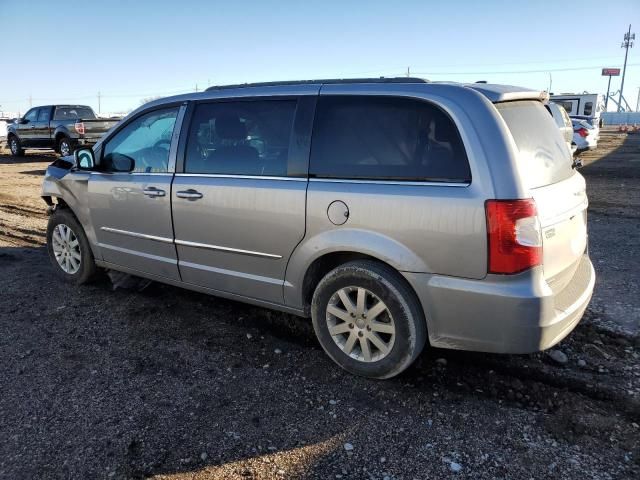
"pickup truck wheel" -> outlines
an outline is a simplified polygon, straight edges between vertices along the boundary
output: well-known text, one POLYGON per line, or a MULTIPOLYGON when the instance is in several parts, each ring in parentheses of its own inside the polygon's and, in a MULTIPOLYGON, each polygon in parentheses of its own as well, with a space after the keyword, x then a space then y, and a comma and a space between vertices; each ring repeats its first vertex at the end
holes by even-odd
POLYGON ((11 152, 13 156, 23 156, 24 154, 24 150, 21 146, 19 141, 18 138, 12 135, 9 139, 9 147, 11 152))
POLYGON ((56 209, 49 219, 47 230, 47 249, 51 262, 58 277, 66 281, 77 284, 83 284, 88 282, 95 276, 97 269, 87 237, 81 225, 72 213, 67 209, 56 209))
POLYGON ((73 152, 73 148, 70 139, 66 137, 62 137, 64 138, 61 138, 58 144, 58 151, 62 157, 67 156, 68 156, 72 154, 73 152))
POLYGON ((373 261, 364 260, 346 263, 329 272, 319 283, 315 290, 311 304, 313 326, 320 344, 332 360, 344 369, 359 376, 378 379, 390 378, 402 372, 416 359, 425 345, 427 336, 426 323, 421 306, 413 291, 401 275, 389 266, 373 261))

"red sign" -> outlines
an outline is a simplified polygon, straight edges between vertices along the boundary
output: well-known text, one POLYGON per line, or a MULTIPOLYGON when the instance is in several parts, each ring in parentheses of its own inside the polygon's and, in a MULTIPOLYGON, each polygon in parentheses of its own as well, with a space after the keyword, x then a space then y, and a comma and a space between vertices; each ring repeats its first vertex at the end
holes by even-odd
POLYGON ((602 76, 619 76, 620 74, 620 69, 618 68, 603 68, 602 71, 602 76))

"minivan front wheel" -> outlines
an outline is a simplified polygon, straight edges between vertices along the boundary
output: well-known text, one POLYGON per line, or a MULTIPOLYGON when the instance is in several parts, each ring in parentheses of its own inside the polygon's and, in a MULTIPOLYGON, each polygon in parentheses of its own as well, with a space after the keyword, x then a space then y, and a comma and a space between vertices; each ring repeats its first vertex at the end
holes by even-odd
POLYGON ((312 299, 312 318, 315 331, 321 345, 330 358, 347 371, 360 376, 381 379, 390 378, 402 372, 414 361, 423 349, 427 336, 425 319, 420 305, 414 293, 399 273, 386 265, 373 261, 364 260, 351 262, 340 266, 328 273, 318 284, 312 299))
POLYGON ((97 268, 95 264, 93 255, 87 238, 81 225, 72 213, 67 209, 56 209, 49 219, 47 230, 47 248, 51 263, 59 277, 64 280, 78 284, 86 283, 94 277, 97 268))

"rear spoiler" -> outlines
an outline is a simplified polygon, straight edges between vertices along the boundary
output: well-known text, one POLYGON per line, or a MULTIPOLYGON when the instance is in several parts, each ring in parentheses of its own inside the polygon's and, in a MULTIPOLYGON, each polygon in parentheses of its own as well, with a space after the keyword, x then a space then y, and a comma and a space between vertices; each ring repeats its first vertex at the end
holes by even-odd
POLYGON ((535 100, 547 103, 549 99, 549 92, 526 89, 514 86, 493 84, 475 83, 473 84, 465 84, 465 86, 475 90, 487 97, 492 103, 496 103, 523 100, 535 100))

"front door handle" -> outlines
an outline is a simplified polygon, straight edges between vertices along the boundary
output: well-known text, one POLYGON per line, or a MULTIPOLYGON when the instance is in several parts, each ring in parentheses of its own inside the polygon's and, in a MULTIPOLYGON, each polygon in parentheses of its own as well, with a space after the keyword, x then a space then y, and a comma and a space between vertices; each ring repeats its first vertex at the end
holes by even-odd
POLYGON ((158 189, 155 187, 149 187, 143 190, 144 195, 151 197, 163 197, 167 194, 164 190, 158 189))
POLYGON ((195 200, 199 199, 203 197, 203 194, 193 189, 189 189, 185 191, 179 191, 175 193, 178 198, 182 198, 191 200, 195 200))

